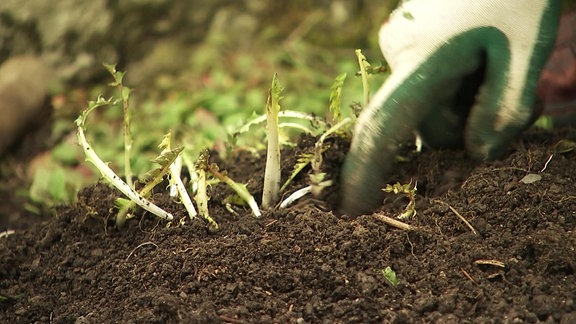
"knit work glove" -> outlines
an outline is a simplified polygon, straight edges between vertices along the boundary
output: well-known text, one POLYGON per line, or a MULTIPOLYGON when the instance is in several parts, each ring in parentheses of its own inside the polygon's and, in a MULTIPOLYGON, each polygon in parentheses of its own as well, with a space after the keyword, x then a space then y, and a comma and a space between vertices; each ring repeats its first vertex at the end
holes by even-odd
POLYGON ((561 0, 405 0, 391 15, 381 28, 379 35, 380 47, 393 72, 359 116, 350 149, 342 171, 342 210, 349 215, 357 215, 371 211, 381 203, 383 195, 381 189, 393 170, 398 144, 410 141, 414 131, 418 132, 426 145, 432 148, 464 148, 473 159, 493 159, 502 155, 510 141, 533 122, 538 113, 535 101, 535 90, 539 75, 554 44, 561 4, 561 0))

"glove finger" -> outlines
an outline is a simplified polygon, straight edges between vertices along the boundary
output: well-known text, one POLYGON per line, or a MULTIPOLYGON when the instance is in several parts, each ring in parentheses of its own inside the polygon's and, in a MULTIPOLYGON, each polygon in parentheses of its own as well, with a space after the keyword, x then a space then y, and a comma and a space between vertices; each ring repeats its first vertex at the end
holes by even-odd
POLYGON ((406 91, 393 86, 405 79, 397 73, 393 73, 364 110, 357 121, 350 150, 345 161, 341 175, 342 190, 341 195, 343 212, 349 215, 357 215, 364 214, 372 210, 382 201, 383 195, 382 189, 387 178, 391 173, 394 167, 397 148, 398 144, 406 141, 410 138, 418 120, 418 114, 414 114, 423 103, 417 100, 406 91))
POLYGON ((471 109, 465 133, 465 140, 466 148, 470 156, 477 159, 490 159, 499 158, 505 151, 508 144, 526 128, 533 123, 539 112, 535 99, 536 88, 538 77, 553 46, 558 19, 553 19, 557 14, 554 9, 544 13, 543 21, 549 22, 534 31, 535 35, 531 38, 514 38, 500 30, 492 30, 490 35, 491 42, 487 43, 486 50, 487 63, 486 64, 485 81, 480 88, 475 105, 471 109))

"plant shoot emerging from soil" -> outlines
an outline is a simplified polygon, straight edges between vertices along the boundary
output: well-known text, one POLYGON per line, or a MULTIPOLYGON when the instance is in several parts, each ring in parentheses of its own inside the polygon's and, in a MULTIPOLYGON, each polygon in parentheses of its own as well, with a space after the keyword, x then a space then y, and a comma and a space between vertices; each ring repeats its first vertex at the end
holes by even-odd
POLYGON ((159 217, 170 221, 173 219, 173 215, 165 211, 148 200, 137 192, 125 182, 104 162, 103 162, 92 148, 86 139, 84 132, 86 118, 89 113, 96 108, 113 104, 115 103, 111 100, 107 100, 100 97, 96 102, 92 101, 89 104, 87 109, 76 119, 77 133, 78 140, 85 154, 86 160, 93 164, 100 172, 104 178, 106 180, 131 200, 144 209, 159 217))
MULTIPOLYGON (((181 156, 179 153, 169 167, 170 171, 170 177, 171 189, 176 187, 176 193, 180 198, 181 202, 184 206, 188 213, 190 220, 194 219, 197 215, 197 212, 188 193, 182 180, 180 176, 181 172, 181 163, 177 163, 177 161, 181 161, 181 156)), ((160 149, 162 149, 162 155, 168 154, 172 152, 171 147, 171 133, 166 134, 162 142, 159 146, 160 149)), ((210 221, 209 215, 206 216, 209 218, 205 218, 210 221)), ((178 152, 181 153, 182 149, 178 150, 178 152)))
POLYGON ((208 203, 209 199, 206 172, 209 157, 206 151, 203 151, 200 155, 194 167, 195 173, 197 176, 197 182, 196 180, 197 188, 195 198, 201 217, 208 221, 210 226, 210 230, 215 231, 219 228, 218 224, 214 221, 210 215, 208 207, 208 203))
POLYGON ((120 93, 123 107, 124 125, 124 130, 123 134, 124 138, 124 158, 125 176, 127 184, 131 187, 134 187, 132 179, 132 172, 130 160, 131 160, 132 142, 130 126, 130 118, 129 101, 131 90, 123 84, 123 79, 126 72, 117 71, 115 65, 105 63, 104 66, 114 78, 114 82, 108 84, 113 87, 117 87, 120 93))
POLYGON ((404 184, 396 183, 392 185, 388 184, 385 188, 381 189, 385 192, 397 194, 404 194, 409 200, 409 202, 402 213, 397 217, 400 219, 408 219, 416 216, 416 206, 415 208, 416 200, 415 202, 416 197, 417 186, 416 182, 412 188, 412 182, 408 183, 409 184, 404 184))
POLYGON ((291 174, 279 190, 283 192, 288 185, 304 168, 310 164, 313 172, 309 177, 310 186, 302 188, 294 192, 281 203, 280 207, 284 208, 293 203, 297 200, 310 193, 317 198, 323 189, 333 184, 333 180, 325 180, 326 174, 321 171, 323 160, 322 154, 330 147, 324 143, 328 137, 333 134, 340 136, 349 136, 350 130, 354 120, 350 117, 342 118, 341 105, 341 94, 343 85, 347 75, 348 74, 344 73, 336 77, 331 87, 331 91, 329 101, 330 120, 327 124, 332 126, 321 134, 315 145, 313 153, 306 153, 299 156, 291 174))
POLYGON ((262 208, 269 209, 279 201, 281 174, 279 137, 278 114, 280 110, 280 103, 282 89, 275 73, 273 78, 271 87, 269 91, 266 105, 267 125, 267 136, 268 140, 266 166, 265 169, 262 202, 262 208))
MULTIPOLYGON (((165 150, 151 162, 159 164, 159 167, 148 172, 144 175, 145 183, 144 187, 138 191, 141 196, 148 197, 154 188, 163 181, 164 177, 170 172, 171 167, 183 149, 182 147, 172 150, 165 150)), ((120 210, 117 216, 116 221, 118 227, 123 227, 125 220, 131 218, 131 215, 128 215, 129 211, 135 207, 135 201, 128 201, 130 202, 120 204, 120 210)), ((164 144, 160 144, 161 147, 164 144)))
POLYGON ((251 209, 255 217, 259 217, 262 215, 260 210, 253 196, 249 192, 246 187, 246 185, 238 183, 231 179, 225 172, 221 172, 218 166, 214 163, 209 163, 209 156, 207 151, 205 151, 201 154, 205 155, 205 158, 200 158, 199 161, 203 162, 199 167, 210 173, 219 180, 223 182, 231 188, 241 198, 246 202, 251 209))
POLYGON ((361 49, 356 49, 355 53, 357 57, 358 62, 360 69, 360 73, 364 92, 363 93, 363 102, 362 104, 364 108, 368 103, 370 99, 370 89, 368 81, 368 69, 370 68, 370 64, 362 53, 361 49))
POLYGON ((381 270, 382 274, 388 283, 393 286, 397 286, 399 282, 398 281, 395 271, 392 270, 390 266, 387 266, 387 267, 381 270))

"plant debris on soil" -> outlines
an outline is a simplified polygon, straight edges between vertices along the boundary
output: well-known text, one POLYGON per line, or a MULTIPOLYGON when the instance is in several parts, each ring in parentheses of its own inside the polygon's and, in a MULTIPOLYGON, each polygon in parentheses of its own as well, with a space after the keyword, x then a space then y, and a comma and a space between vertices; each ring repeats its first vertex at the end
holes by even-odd
MULTIPOLYGON (((462 323, 497 322, 523 323, 547 322, 576 323, 576 151, 556 152, 554 145, 563 139, 576 139, 573 129, 551 131, 530 130, 511 147, 510 154, 501 160, 474 162, 458 151, 427 151, 416 154, 410 144, 401 150, 408 162, 401 162, 391 182, 417 183, 416 217, 404 221, 415 228, 409 231, 386 225, 378 215, 397 217, 406 205, 406 197, 390 194, 375 214, 351 218, 338 213, 338 183, 324 190, 324 197, 305 199, 286 209, 269 211, 257 220, 247 208, 233 207, 239 214, 233 215, 220 203, 232 192, 222 184, 211 188, 210 210, 221 230, 212 234, 201 220, 167 223, 141 212, 121 230, 114 228, 115 200, 120 194, 105 184, 97 184, 80 191, 76 205, 58 207, 52 218, 26 218, 28 225, 0 238, 0 323, 358 323, 417 322, 462 323), (396 275, 397 282, 390 280, 390 270, 396 275), (522 180, 532 174, 531 181, 522 180)), ((213 156, 235 181, 246 183, 254 197, 260 197, 265 158, 240 153, 226 161, 213 156)), ((339 139, 332 139, 323 164, 329 178, 336 179, 349 144, 339 139)), ((297 147, 282 151, 283 180, 289 175, 299 153, 311 151, 315 139, 303 138, 297 147)), ((156 193, 151 199, 180 219, 187 217, 183 207, 163 193, 156 193)), ((308 177, 302 173, 290 187, 288 193, 305 185, 308 177)))

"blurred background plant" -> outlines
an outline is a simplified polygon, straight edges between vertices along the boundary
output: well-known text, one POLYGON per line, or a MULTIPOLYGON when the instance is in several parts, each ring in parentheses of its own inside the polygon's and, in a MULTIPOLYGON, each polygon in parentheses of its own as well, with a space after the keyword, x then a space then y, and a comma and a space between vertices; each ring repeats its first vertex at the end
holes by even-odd
MULTIPOLYGON (((54 71, 50 85, 50 117, 43 122, 50 125, 37 136, 27 135, 21 145, 4 156, 0 168, 0 199, 26 204, 28 210, 37 213, 58 204, 73 202, 77 191, 83 186, 97 181, 98 173, 83 163, 83 155, 75 139, 72 123, 89 100, 95 100, 99 96, 110 97, 112 89, 107 84, 113 81, 102 64, 107 63, 117 64, 118 70, 126 71, 124 82, 131 89, 132 133, 134 138, 131 161, 134 174, 138 175, 149 169, 152 159, 157 155, 156 144, 171 129, 175 145, 184 145, 194 158, 205 147, 215 149, 222 154, 234 154, 234 148, 241 147, 257 151, 265 148, 265 127, 256 127, 236 138, 230 136, 256 115, 263 114, 270 80, 276 72, 285 89, 282 109, 312 113, 321 116, 329 111, 330 88, 336 76, 344 72, 349 74, 342 92, 343 114, 352 114, 346 106, 362 101, 362 83, 353 77, 358 70, 354 49, 361 47, 370 62, 382 61, 377 44, 377 30, 397 1, 266 1, 262 0, 224 1, 144 0, 111 1, 100 0, 82 1, 63 0, 52 4, 8 0, 0 2, 0 62, 17 55, 32 54, 41 58, 54 71)), ((94 112, 90 117, 89 139, 100 156, 116 170, 123 170, 122 105, 94 112)), ((294 140, 293 133, 284 133, 282 138, 285 144, 294 140)), ((384 76, 375 76, 372 81, 375 89, 382 81, 384 76)))

